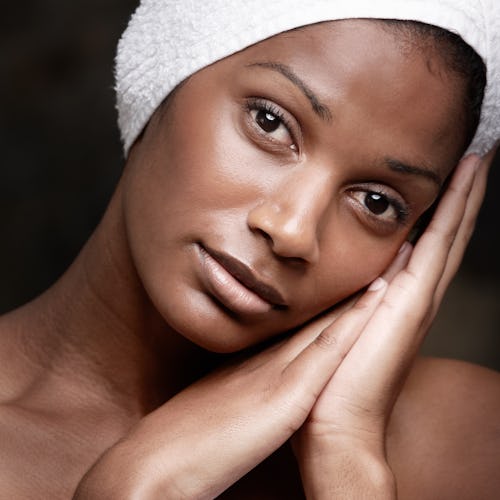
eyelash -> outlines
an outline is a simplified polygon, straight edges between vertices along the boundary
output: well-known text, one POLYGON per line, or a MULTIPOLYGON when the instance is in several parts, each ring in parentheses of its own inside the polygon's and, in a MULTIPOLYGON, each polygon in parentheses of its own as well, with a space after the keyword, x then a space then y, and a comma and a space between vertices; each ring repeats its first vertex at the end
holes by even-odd
POLYGON ((401 224, 405 224, 410 214, 409 208, 399 200, 382 192, 374 191, 369 191, 378 194, 386 198, 389 203, 393 206, 396 212, 397 216, 397 221, 401 224))
MULTIPOLYGON (((274 103, 266 99, 255 97, 251 97, 246 100, 245 105, 245 110, 249 115, 251 111, 261 111, 269 113, 277 118, 287 130, 290 136, 292 142, 291 146, 286 147, 295 151, 298 149, 296 137, 294 133, 294 129, 296 126, 284 111, 284 110, 274 103)), ((279 144, 283 144, 278 141, 273 140, 268 133, 262 130, 259 133, 270 141, 279 144)))
MULTIPOLYGON (((389 194, 382 188, 377 189, 367 186, 365 189, 362 185, 361 187, 356 187, 351 189, 352 192, 357 192, 362 191, 365 196, 372 194, 376 194, 384 198, 394 210, 396 214, 396 218, 395 222, 399 225, 402 226, 406 225, 411 215, 411 211, 407 204, 406 204, 399 199, 389 194)), ((363 208, 371 219, 372 218, 377 223, 386 225, 392 222, 387 222, 380 216, 372 212, 363 203, 363 208)))
MULTIPOLYGON (((259 134, 267 140, 272 143, 283 146, 283 143, 274 139, 260 127, 250 115, 251 111, 261 111, 269 113, 278 119, 288 131, 292 142, 292 146, 287 146, 287 149, 297 150, 297 141, 294 133, 294 129, 297 125, 291 121, 283 109, 271 101, 263 98, 253 97, 247 99, 244 106, 245 110, 249 115, 259 134)), ((360 187, 352 188, 351 191, 363 191, 367 197, 370 194, 376 194, 383 197, 395 211, 396 217, 395 222, 400 226, 405 226, 411 214, 409 207, 402 201, 388 193, 383 188, 375 189, 369 185, 364 188, 360 187)), ((384 218, 370 211, 366 205, 362 204, 365 212, 374 222, 382 226, 389 226, 394 222, 384 220, 384 218)))

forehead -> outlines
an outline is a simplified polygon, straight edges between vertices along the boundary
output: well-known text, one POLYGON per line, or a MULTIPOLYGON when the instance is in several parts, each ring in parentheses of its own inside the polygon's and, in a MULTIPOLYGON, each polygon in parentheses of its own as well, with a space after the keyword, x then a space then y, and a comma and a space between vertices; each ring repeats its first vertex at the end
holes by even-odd
POLYGON ((451 167, 462 153, 462 131, 456 124, 462 122, 463 85, 459 77, 446 69, 443 62, 434 51, 425 50, 425 44, 414 44, 409 51, 408 38, 376 21, 366 20, 343 20, 316 24, 280 34, 248 48, 228 59, 242 71, 254 63, 271 62, 283 63, 292 68, 332 110, 332 116, 340 121, 349 110, 349 119, 362 123, 361 115, 370 115, 365 133, 380 134, 381 145, 389 139, 392 144, 413 137, 415 148, 424 147, 431 157, 440 156, 439 163, 451 167), (443 149, 447 149, 448 162, 443 157, 443 149), (450 155, 450 144, 455 152, 450 155))

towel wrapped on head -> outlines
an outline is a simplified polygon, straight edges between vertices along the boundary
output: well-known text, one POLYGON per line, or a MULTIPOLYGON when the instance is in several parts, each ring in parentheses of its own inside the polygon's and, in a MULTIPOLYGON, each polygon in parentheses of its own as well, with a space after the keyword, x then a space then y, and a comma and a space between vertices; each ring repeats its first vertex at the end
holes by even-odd
POLYGON ((458 34, 481 56, 487 67, 487 83, 479 127, 468 151, 483 154, 489 150, 500 136, 500 0, 311 0, 306 3, 302 0, 233 0, 142 0, 120 41, 116 61, 116 87, 119 125, 126 154, 156 109, 177 84, 203 67, 271 36, 297 27, 328 20, 364 18, 412 20, 434 25, 458 34))

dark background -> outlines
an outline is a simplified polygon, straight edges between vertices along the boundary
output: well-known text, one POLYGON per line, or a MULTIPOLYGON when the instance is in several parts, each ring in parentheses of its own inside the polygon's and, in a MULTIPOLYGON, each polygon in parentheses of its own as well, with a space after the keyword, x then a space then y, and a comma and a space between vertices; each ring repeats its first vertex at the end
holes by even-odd
MULTIPOLYGON (((50 285, 67 267, 99 220, 121 171, 124 162, 116 122, 113 87, 113 61, 116 43, 138 1, 134 0, 33 0, 26 2, 4 2, 0 17, 0 285, 0 312, 4 312, 27 301, 50 285)), ((500 234, 497 216, 500 209, 500 158, 498 155, 490 177, 488 193, 475 234, 462 268, 447 297, 439 317, 424 348, 425 352, 471 360, 500 370, 500 234)))

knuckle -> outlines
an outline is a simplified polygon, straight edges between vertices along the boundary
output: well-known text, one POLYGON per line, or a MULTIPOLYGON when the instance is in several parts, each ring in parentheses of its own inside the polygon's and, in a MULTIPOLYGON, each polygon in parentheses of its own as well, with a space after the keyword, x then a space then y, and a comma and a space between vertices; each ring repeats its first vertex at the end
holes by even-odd
POLYGON ((333 328, 326 328, 321 334, 317 336, 313 343, 315 347, 322 351, 329 351, 329 357, 333 363, 340 363, 347 355, 349 349, 345 342, 342 341, 342 332, 337 331, 333 331, 333 328))
POLYGON ((339 340, 336 334, 332 332, 329 328, 324 329, 314 340, 314 344, 321 349, 326 349, 330 350, 339 348, 339 340))
POLYGON ((451 227, 434 222, 434 223, 429 226, 427 230, 427 234, 431 237, 440 241, 447 247, 450 247, 453 243, 455 239, 457 228, 455 224, 451 227))
POLYGON ((361 312, 368 310, 370 305, 366 297, 363 297, 355 303, 352 308, 352 310, 361 312))
POLYGON ((430 295, 421 293, 418 284, 418 278, 416 274, 410 270, 406 270, 393 282, 391 293, 386 294, 381 302, 381 307, 394 317, 403 317, 405 325, 420 325, 428 315, 431 309, 434 298, 434 291, 430 295))
POLYGON ((447 188, 447 191, 451 194, 461 197, 464 191, 464 186, 455 182, 451 182, 447 188))
POLYGON ((411 302, 413 299, 414 291, 417 289, 420 279, 417 273, 411 267, 401 271, 391 284, 391 293, 385 294, 383 301, 387 302, 401 297, 408 298, 411 302))

